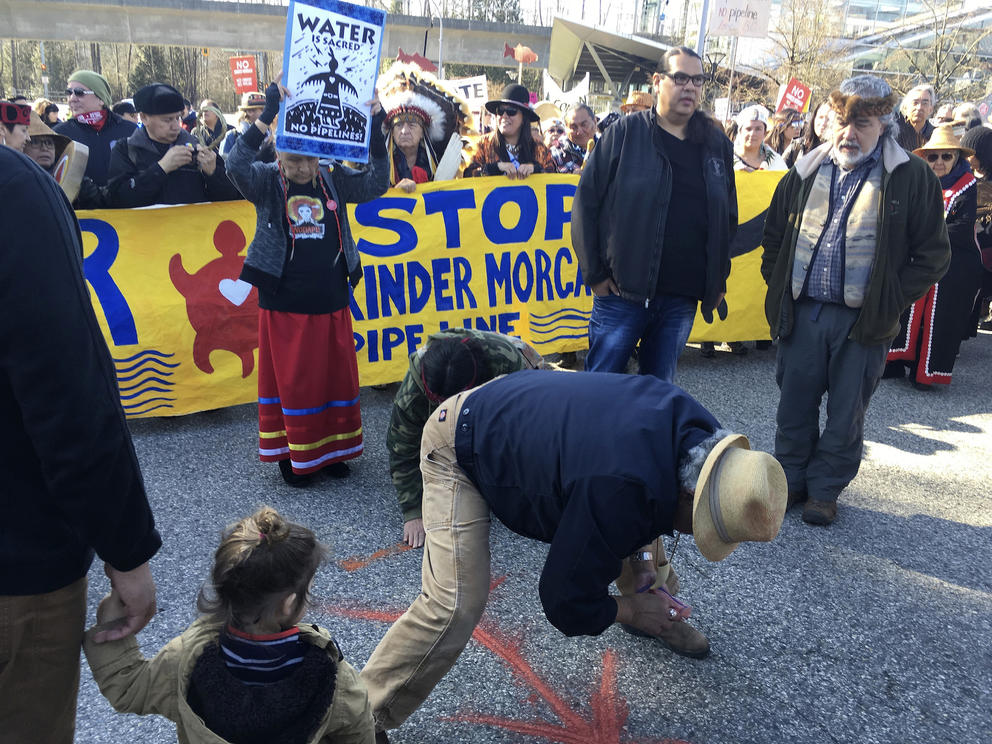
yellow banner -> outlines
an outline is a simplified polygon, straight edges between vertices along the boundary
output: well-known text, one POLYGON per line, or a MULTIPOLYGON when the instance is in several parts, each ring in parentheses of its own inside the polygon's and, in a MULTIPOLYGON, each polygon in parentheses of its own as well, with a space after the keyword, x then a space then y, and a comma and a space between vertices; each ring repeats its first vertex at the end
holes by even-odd
MULTIPOLYGON (((362 385, 387 383, 402 379, 409 355, 430 334, 448 326, 465 326, 518 335, 546 354, 585 348, 592 296, 584 286, 571 246, 570 213, 577 177, 551 174, 516 183, 497 178, 426 184, 413 194, 394 191, 368 204, 349 207, 354 235, 362 256, 364 275, 350 302, 362 385)), ((178 415, 256 400, 257 290, 238 279, 247 246, 254 234, 255 212, 250 202, 234 202, 138 210, 79 211, 78 216, 84 239, 84 268, 98 316, 114 359, 124 408, 130 417, 178 415)), ((737 175, 743 239, 735 241, 733 268, 728 285, 729 319, 708 326, 698 317, 691 340, 726 341, 769 337, 763 313, 764 284, 758 272, 760 223, 780 173, 737 175)))

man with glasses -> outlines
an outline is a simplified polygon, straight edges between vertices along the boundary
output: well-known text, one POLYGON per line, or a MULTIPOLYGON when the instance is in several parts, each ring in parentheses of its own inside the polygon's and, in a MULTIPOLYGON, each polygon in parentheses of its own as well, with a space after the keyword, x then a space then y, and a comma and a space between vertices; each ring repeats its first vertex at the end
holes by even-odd
POLYGON ((862 455, 863 427, 866 408, 882 374, 891 341, 900 328, 900 313, 923 295, 948 270, 950 255, 940 184, 924 161, 899 147, 893 111, 897 98, 888 84, 879 78, 863 74, 844 81, 828 100, 834 119, 830 140, 801 157, 779 183, 766 216, 761 272, 767 283, 766 314, 773 337, 778 337, 777 381, 781 391, 774 451, 788 478, 790 504, 804 502, 803 521, 816 525, 830 525, 836 517, 838 496, 858 472, 862 455), (828 396, 826 423, 821 433, 819 426, 820 403, 825 392, 828 396))
POLYGON ((567 136, 559 136, 551 148, 551 155, 557 171, 561 173, 580 173, 592 149, 590 145, 598 140, 596 118, 592 109, 586 104, 576 104, 566 113, 565 122, 567 129, 567 136))
POLYGON ((708 321, 717 307, 725 315, 724 295, 730 267, 729 242, 737 227, 737 208, 732 145, 719 128, 699 108, 706 76, 699 56, 693 50, 679 46, 666 52, 652 78, 657 102, 656 107, 625 116, 607 130, 585 164, 575 197, 572 214, 572 238, 584 281, 595 294, 589 329, 590 350, 586 359, 587 371, 622 372, 635 346, 639 345, 640 372, 672 382, 678 357, 687 340, 699 302, 708 321))
POLYGON ((55 132, 87 146, 89 152, 84 177, 91 179, 98 187, 107 184, 111 149, 116 140, 128 138, 136 128, 135 124, 125 120, 111 110, 113 100, 108 82, 101 74, 88 70, 77 70, 71 75, 65 92, 72 115, 71 119, 55 127, 55 132))

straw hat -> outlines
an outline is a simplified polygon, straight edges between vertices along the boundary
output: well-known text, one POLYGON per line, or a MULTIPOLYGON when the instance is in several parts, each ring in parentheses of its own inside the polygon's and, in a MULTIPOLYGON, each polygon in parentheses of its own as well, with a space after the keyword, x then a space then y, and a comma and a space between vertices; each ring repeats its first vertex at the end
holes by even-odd
POLYGON ((55 160, 58 161, 67 144, 71 141, 69 137, 64 136, 57 133, 44 123, 38 114, 32 110, 28 131, 29 137, 51 137, 54 139, 56 152, 55 160))
POLYGON ((654 101, 652 96, 649 92, 637 90, 632 90, 620 108, 623 113, 628 113, 631 108, 635 106, 643 106, 649 108, 654 107, 654 101))
POLYGON ((913 153, 922 157, 927 150, 958 150, 965 157, 969 157, 975 154, 974 150, 963 146, 958 138, 954 133, 954 129, 953 124, 942 124, 934 129, 929 141, 921 147, 914 150, 913 153))
POLYGON ((535 104, 533 108, 539 119, 543 122, 553 119, 562 119, 562 113, 559 107, 550 101, 544 100, 535 104))
POLYGON ((735 434, 724 438, 713 449, 704 463, 698 479, 693 508, 693 535, 700 553, 711 562, 725 559, 742 541, 771 541, 779 532, 787 508, 788 486, 782 466, 768 453, 750 450, 747 437, 735 434))
POLYGON ((242 111, 257 108, 264 108, 266 104, 266 98, 264 93, 258 92, 246 92, 242 94, 241 104, 238 108, 242 111))

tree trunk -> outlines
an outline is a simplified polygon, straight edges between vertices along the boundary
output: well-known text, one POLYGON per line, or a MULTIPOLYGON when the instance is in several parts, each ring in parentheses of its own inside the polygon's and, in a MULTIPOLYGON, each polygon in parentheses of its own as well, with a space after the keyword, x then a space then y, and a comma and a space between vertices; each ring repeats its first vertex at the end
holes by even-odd
POLYGON ((18 73, 16 47, 16 41, 12 38, 10 41, 11 57, 11 65, 12 97, 18 94, 18 73))

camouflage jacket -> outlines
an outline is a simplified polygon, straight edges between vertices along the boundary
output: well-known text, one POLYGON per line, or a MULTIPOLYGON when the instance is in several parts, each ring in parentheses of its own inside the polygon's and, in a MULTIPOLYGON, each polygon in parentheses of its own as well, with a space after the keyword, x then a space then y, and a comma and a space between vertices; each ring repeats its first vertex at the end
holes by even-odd
POLYGON ((428 418, 438 405, 429 400, 424 389, 421 372, 423 354, 432 341, 446 338, 471 336, 481 341, 486 352, 489 365, 493 377, 526 369, 544 367, 543 359, 535 350, 520 339, 496 333, 460 328, 450 328, 429 336, 424 345, 410 356, 410 366, 396 394, 386 439, 391 477, 397 491, 404 522, 421 518, 422 480, 419 467, 421 435, 428 418))

